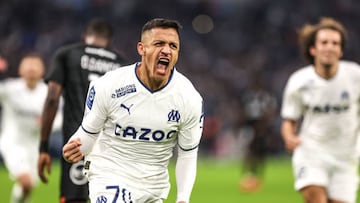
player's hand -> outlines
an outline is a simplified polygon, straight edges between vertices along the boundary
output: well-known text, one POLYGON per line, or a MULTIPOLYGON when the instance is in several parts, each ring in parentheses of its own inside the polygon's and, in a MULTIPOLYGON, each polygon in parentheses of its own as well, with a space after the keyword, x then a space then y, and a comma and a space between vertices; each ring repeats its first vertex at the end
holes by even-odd
POLYGON ((299 137, 295 135, 288 135, 283 137, 284 138, 285 146, 288 152, 292 153, 295 149, 297 146, 301 144, 301 141, 299 137))
POLYGON ((40 178, 43 183, 47 183, 48 181, 48 179, 45 173, 45 168, 47 173, 49 176, 51 173, 51 158, 49 154, 50 153, 42 152, 41 151, 38 161, 38 174, 40 178))
POLYGON ((81 143, 80 138, 76 138, 76 139, 70 141, 64 145, 63 150, 63 156, 66 161, 70 163, 75 163, 81 160, 84 156, 80 149, 81 143))
POLYGON ((179 203, 187 203, 184 201, 178 201, 180 202, 176 202, 179 203))

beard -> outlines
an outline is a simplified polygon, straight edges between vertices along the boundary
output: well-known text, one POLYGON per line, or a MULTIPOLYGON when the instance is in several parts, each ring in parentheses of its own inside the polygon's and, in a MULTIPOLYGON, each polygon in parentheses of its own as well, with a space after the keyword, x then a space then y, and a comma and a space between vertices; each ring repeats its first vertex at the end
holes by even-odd
POLYGON ((333 65, 334 64, 328 63, 323 63, 322 65, 326 70, 330 70, 333 65))

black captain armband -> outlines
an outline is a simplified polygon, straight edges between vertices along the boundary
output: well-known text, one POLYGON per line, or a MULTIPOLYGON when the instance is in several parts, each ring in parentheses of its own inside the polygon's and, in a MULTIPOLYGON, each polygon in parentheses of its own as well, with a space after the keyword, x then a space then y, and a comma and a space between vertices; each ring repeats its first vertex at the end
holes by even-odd
POLYGON ((41 141, 40 146, 40 153, 44 153, 42 152, 47 153, 49 152, 48 147, 48 141, 41 141))

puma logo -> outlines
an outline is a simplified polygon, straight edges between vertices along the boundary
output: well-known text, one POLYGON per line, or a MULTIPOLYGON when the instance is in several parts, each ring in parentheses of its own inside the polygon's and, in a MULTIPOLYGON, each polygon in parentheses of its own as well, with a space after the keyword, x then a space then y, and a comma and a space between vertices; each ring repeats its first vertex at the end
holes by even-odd
POLYGON ((126 109, 130 116, 130 108, 134 105, 132 104, 128 107, 123 104, 122 104, 119 106, 125 109, 126 109))

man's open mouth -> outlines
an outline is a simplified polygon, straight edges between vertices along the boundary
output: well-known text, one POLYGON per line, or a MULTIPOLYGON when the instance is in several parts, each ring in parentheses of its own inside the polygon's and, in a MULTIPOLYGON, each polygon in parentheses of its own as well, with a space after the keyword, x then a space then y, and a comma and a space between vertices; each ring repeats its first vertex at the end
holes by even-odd
POLYGON ((162 58, 158 61, 157 68, 157 72, 163 74, 167 73, 166 72, 166 70, 169 64, 169 60, 168 59, 164 59, 162 58))
POLYGON ((163 65, 168 66, 169 62, 169 60, 167 59, 160 59, 158 63, 163 65))

